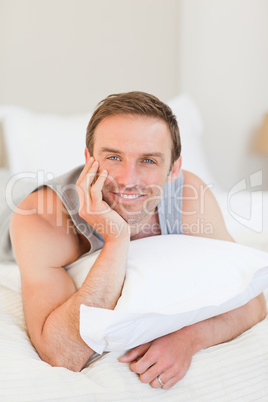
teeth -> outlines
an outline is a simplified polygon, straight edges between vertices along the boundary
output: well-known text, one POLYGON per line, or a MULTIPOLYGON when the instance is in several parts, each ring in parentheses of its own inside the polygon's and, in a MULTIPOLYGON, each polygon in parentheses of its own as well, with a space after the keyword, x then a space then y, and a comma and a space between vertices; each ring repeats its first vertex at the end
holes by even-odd
POLYGON ((127 199, 133 199, 141 197, 141 195, 134 194, 132 195, 118 194, 120 197, 127 199))

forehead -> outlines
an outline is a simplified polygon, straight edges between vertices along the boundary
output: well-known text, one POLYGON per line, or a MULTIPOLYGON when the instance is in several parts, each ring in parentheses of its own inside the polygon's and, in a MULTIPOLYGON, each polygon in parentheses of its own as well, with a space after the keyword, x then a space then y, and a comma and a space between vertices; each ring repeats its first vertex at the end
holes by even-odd
POLYGON ((172 146, 172 141, 170 132, 166 122, 158 118, 135 115, 117 115, 107 117, 100 122, 96 128, 94 134, 94 151, 96 152, 103 147, 120 147, 121 150, 140 152, 166 152, 170 154, 172 146))

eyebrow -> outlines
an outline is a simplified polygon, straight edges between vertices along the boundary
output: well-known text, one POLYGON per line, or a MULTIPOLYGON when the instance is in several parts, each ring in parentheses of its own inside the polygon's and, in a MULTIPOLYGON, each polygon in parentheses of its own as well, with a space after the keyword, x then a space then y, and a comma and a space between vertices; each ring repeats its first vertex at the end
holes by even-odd
POLYGON ((115 153, 122 154, 122 152, 118 150, 112 148, 106 147, 101 147, 100 149, 100 153, 107 153, 105 152, 115 153))
MULTIPOLYGON (((148 153, 144 153, 141 155, 144 159, 145 158, 151 157, 160 158, 162 162, 165 162, 165 158, 163 153, 159 152, 152 152, 148 153)), ((108 152, 112 153, 121 154, 122 156, 123 152, 122 151, 115 149, 107 147, 104 147, 100 148, 100 153, 104 153, 108 152)))

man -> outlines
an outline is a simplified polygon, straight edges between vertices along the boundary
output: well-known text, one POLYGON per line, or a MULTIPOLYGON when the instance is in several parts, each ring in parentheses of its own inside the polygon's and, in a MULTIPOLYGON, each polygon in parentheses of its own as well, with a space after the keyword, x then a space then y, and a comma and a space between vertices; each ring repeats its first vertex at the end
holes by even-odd
MULTIPOLYGON (((18 207, 12 217, 10 229, 13 247, 21 273, 23 303, 27 327, 33 344, 43 360, 54 366, 62 366, 75 371, 80 371, 94 353, 82 340, 79 331, 79 312, 81 304, 109 309, 114 308, 122 291, 130 240, 173 232, 168 228, 173 227, 175 232, 233 241, 226 229, 221 213, 214 197, 199 178, 190 172, 181 172, 180 139, 176 118, 168 107, 153 96, 138 91, 124 94, 112 95, 99 104, 90 121, 87 132, 85 155, 86 164, 30 194, 18 207), (88 251, 94 252, 98 247, 102 250, 79 291, 63 268, 88 251), (211 229, 196 234, 196 225, 201 221, 211 229), (171 208, 172 212, 165 215, 159 206, 171 208), (172 205, 166 206, 172 199, 172 205)), ((142 382, 148 383, 155 388, 169 389, 184 376, 190 365, 192 357, 200 349, 232 339, 264 318, 266 313, 264 298, 262 294, 246 305, 230 312, 187 327, 135 348, 118 360, 130 364, 130 368, 139 375, 142 382)))

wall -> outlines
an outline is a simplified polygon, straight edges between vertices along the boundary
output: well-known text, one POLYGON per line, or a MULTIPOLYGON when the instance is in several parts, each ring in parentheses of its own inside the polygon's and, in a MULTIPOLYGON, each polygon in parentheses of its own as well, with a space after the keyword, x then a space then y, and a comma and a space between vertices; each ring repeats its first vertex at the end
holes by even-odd
MULTIPOLYGON (((264 113, 268 111, 268 26, 267 22, 268 10, 268 1, 261 0, 182 0, 180 10, 180 41, 179 45, 180 61, 180 85, 182 90, 190 93, 198 104, 204 118, 206 149, 210 165, 218 179, 225 188, 229 188, 236 182, 256 171, 261 167, 261 160, 254 156, 250 150, 253 138, 262 120, 264 113)), ((268 168, 263 173, 267 184, 268 168)))
POLYGON ((131 90, 142 90, 153 93, 162 99, 167 100, 178 93, 178 61, 177 57, 178 41, 178 0, 27 0, 0 0, 0 104, 14 104, 26 107, 36 111, 57 112, 84 112, 90 110, 108 94, 131 90))
MULTIPOLYGON (((86 112, 94 107, 98 101, 110 93, 139 89, 153 93, 165 101, 183 90, 191 95, 201 109, 205 130, 205 148, 209 164, 217 179, 225 188, 229 188, 235 183, 261 167, 261 161, 250 152, 250 145, 263 116, 268 109, 268 26, 267 22, 268 1, 263 0, 61 0, 0 0, 0 104, 16 104, 36 111, 57 112, 86 112)), ((268 167, 264 173, 264 180, 268 181, 268 167)))

